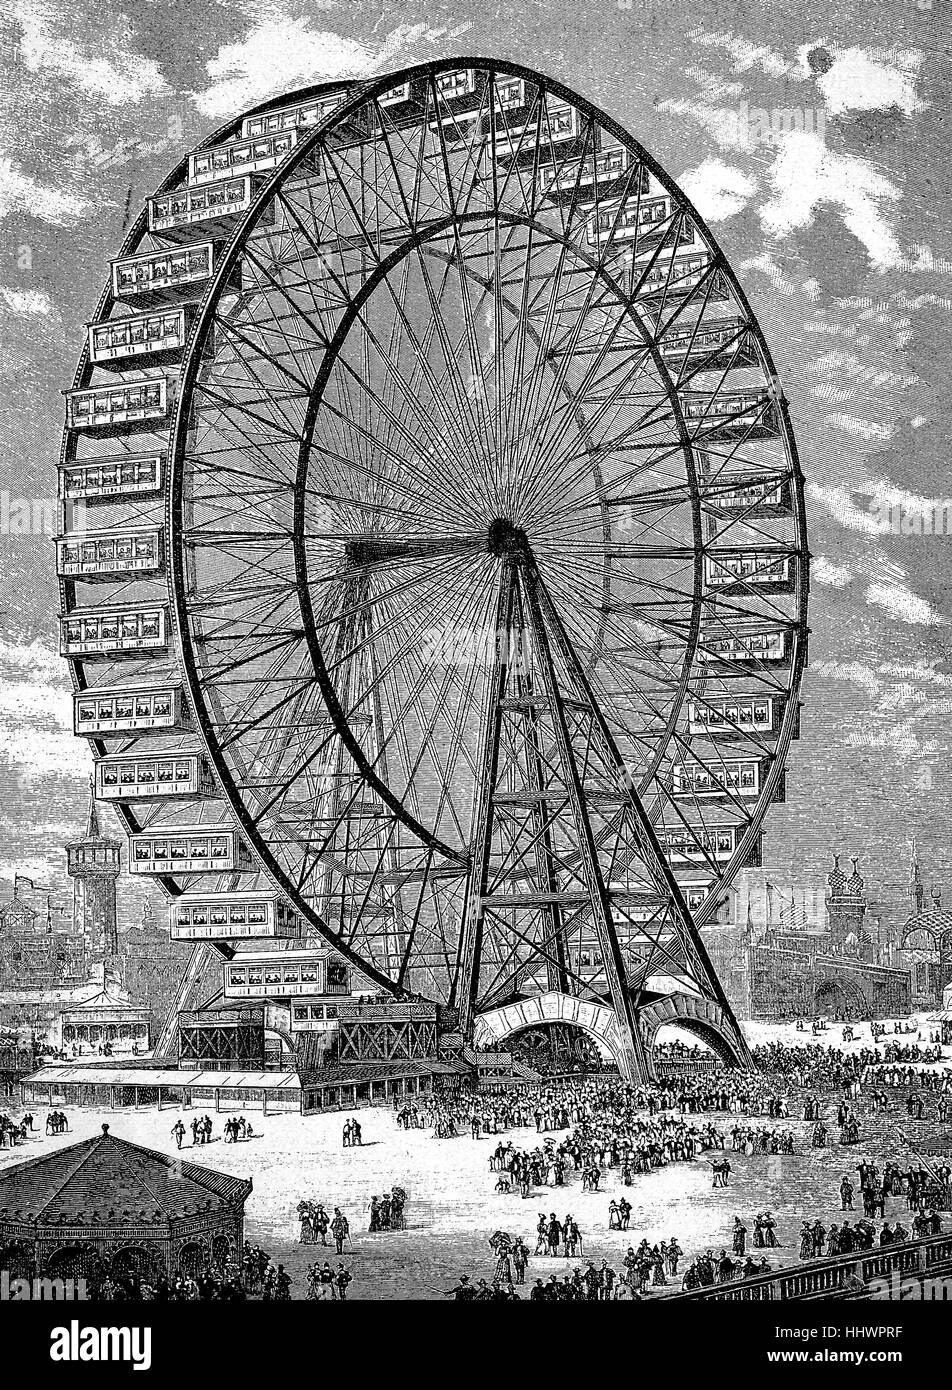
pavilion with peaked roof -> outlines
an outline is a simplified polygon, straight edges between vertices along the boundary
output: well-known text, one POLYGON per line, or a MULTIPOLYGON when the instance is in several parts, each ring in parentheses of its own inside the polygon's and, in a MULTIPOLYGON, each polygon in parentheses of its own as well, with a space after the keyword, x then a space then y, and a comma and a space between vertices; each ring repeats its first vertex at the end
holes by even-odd
POLYGON ((115 975, 103 964, 97 967, 102 986, 89 997, 70 1004, 59 1011, 53 1035, 66 1054, 100 1053, 108 1047, 108 1055, 119 1053, 145 1053, 149 1046, 149 1009, 133 1004, 121 988, 115 975))
POLYGON ((0 1171, 0 1270, 7 1269, 11 1277, 85 1278, 93 1289, 108 1276, 151 1281, 181 1272, 194 1276, 239 1261, 243 1238, 244 1204, 252 1189, 252 1180, 235 1177, 143 1147, 112 1134, 107 1123, 99 1135, 0 1171))

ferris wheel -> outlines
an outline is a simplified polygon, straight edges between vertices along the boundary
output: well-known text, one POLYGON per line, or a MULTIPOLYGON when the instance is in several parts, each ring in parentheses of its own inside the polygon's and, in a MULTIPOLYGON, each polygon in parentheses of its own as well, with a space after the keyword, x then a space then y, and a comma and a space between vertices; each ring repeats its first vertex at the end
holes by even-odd
POLYGON ((753 312, 711 235, 676 185, 618 124, 557 82, 507 63, 471 58, 423 65, 366 83, 311 89, 268 104, 223 128, 168 176, 115 259, 70 392, 60 471, 61 648, 74 669, 76 729, 94 744, 97 794, 119 808, 130 831, 130 868, 157 877, 171 896, 172 934, 233 950, 237 941, 323 939, 378 987, 457 1007, 464 1029, 478 1013, 539 988, 612 1003, 637 1054, 639 1009, 668 985, 714 999, 737 1029, 699 934, 738 868, 757 863, 765 810, 783 796, 785 754, 798 729, 808 576, 802 481, 784 395, 753 312), (84 504, 83 531, 69 527, 76 504, 84 504))

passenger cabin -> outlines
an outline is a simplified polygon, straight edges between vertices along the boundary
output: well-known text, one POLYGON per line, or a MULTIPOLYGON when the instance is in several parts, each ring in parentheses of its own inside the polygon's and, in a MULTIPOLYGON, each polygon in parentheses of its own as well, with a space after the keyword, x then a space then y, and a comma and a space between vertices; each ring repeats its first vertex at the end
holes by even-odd
POLYGON ((171 940, 181 941, 221 941, 262 938, 299 939, 302 934, 302 920, 276 891, 246 891, 183 894, 172 903, 169 914, 171 940))
POLYGON ((664 197, 632 197, 624 201, 603 203, 587 223, 587 238, 590 246, 601 246, 608 242, 636 242, 639 253, 653 248, 660 242, 666 246, 691 244, 695 238, 695 225, 689 217, 680 214, 670 198, 664 197))
POLYGON ((343 88, 305 101, 244 117, 241 127, 241 139, 246 140, 288 131, 319 125, 348 98, 348 88, 343 88))
MULTIPOLYGON (((718 800, 730 802, 741 800, 756 800, 761 796, 770 763, 763 759, 751 758, 707 763, 699 762, 676 764, 672 767, 672 796, 677 800, 718 800)), ((777 793, 773 799, 782 800, 782 794, 777 793)))
POLYGON ((164 561, 162 526, 149 526, 98 532, 88 531, 69 534, 56 539, 57 574, 61 577, 81 580, 86 582, 107 581, 120 577, 153 574, 161 569, 164 561))
MULTIPOLYGON (((657 833, 660 846, 673 866, 688 866, 696 868, 705 865, 723 865, 732 860, 740 848, 744 833, 734 826, 699 826, 695 827, 659 828, 657 833)), ((744 855, 744 867, 760 867, 762 853, 759 835, 752 848, 744 855)))
MULTIPOLYGON (((345 963, 331 957, 326 947, 306 950, 280 950, 268 952, 243 952, 224 967, 224 993, 227 998, 304 998, 326 996, 345 996, 350 994, 349 970, 345 963)), ((323 1014, 319 1021, 326 1022, 323 1014)))
POLYGON ((617 195, 629 197, 648 194, 650 182, 648 169, 639 163, 633 152, 625 147, 616 146, 599 151, 594 151, 582 157, 561 160, 556 164, 543 164, 538 173, 538 193, 551 203, 577 203, 583 211, 592 207, 594 197, 607 198, 617 195))
POLYGON ((246 138, 225 143, 196 152, 189 156, 187 180, 190 187, 196 187, 250 174, 259 174, 271 171, 284 161, 297 146, 300 139, 299 127, 293 127, 280 132, 264 134, 256 138, 246 138))
POLYGON ((156 494, 164 485, 165 453, 139 454, 127 454, 81 461, 75 460, 58 467, 58 496, 65 502, 81 501, 86 502, 109 501, 125 497, 135 497, 156 494))
POLYGON ((729 698, 713 696, 706 700, 692 699, 688 706, 688 730, 693 735, 712 735, 719 739, 745 738, 753 735, 769 737, 778 731, 783 704, 781 697, 758 694, 738 694, 729 698))
POLYGON ((721 663, 731 666, 757 666, 761 663, 785 663, 789 661, 791 649, 791 632, 786 627, 750 627, 732 632, 722 631, 701 631, 698 646, 698 659, 702 662, 712 664, 721 663))
POLYGON ((148 754, 113 754, 97 759, 95 774, 96 797, 106 801, 147 800, 170 798, 193 798, 214 795, 215 785, 201 753, 180 751, 148 754))
POLYGON ((92 365, 108 370, 122 369, 131 362, 136 365, 163 361, 171 354, 180 353, 186 345, 195 311, 193 306, 179 306, 156 310, 88 325, 87 330, 89 360, 92 365))
POLYGON ((163 731, 184 728, 186 723, 182 688, 177 685, 87 689, 73 696, 74 730, 77 735, 93 736, 104 733, 163 731))
POLYGON ((115 299, 131 305, 146 307, 187 299, 196 300, 202 295, 204 285, 218 270, 218 257, 215 243, 208 241, 172 249, 142 253, 111 261, 112 292, 115 299))
POLYGON ((749 592, 753 587, 776 592, 790 592, 795 582, 795 558, 787 554, 778 555, 771 551, 742 552, 706 553, 704 560, 704 578, 706 587, 724 592, 749 592))
POLYGON ((781 432, 775 399, 767 391, 758 388, 749 390, 737 389, 723 390, 713 394, 701 391, 685 391, 678 393, 685 421, 695 439, 714 440, 773 438, 781 432))
POLYGON ((129 867, 132 872, 151 874, 163 874, 209 872, 233 872, 249 870, 253 867, 250 853, 239 833, 228 825, 196 828, 151 825, 146 831, 129 836, 129 867))
POLYGON ((153 376, 118 382, 113 385, 66 391, 67 409, 67 428, 82 432, 100 432, 117 433, 163 425, 168 419, 174 399, 174 388, 165 376, 153 376))
POLYGON ((59 642, 61 655, 73 658, 101 655, 116 656, 128 655, 133 656, 164 650, 167 646, 169 625, 167 604, 152 604, 112 606, 96 609, 74 609, 59 618, 59 642))
POLYGON ((667 366, 679 370, 713 370, 757 365, 759 360, 754 337, 745 321, 738 318, 729 318, 719 322, 699 321, 685 323, 678 319, 668 326, 659 341, 659 350, 667 366))
POLYGON ((727 283, 708 251, 704 250, 696 253, 669 255, 661 252, 648 266, 635 262, 631 268, 632 287, 638 303, 652 306, 694 298, 698 304, 726 299, 729 293, 727 283))
POLYGON ((427 87, 431 113, 428 123, 430 130, 434 132, 442 131, 444 138, 450 143, 469 138, 474 129, 474 125, 481 111, 482 99, 477 89, 476 72, 470 68, 440 72, 434 75, 432 88, 427 87), (433 113, 433 89, 436 93, 436 109, 433 113))
POLYGON ((708 513, 738 515, 753 519, 789 515, 792 510, 790 480, 788 475, 766 472, 755 467, 743 470, 727 467, 718 462, 704 458, 699 471, 703 503, 708 513))
MULTIPOLYGON (((193 188, 185 187, 172 193, 153 196, 148 201, 149 232, 171 241, 184 241, 190 239, 196 226, 204 236, 226 236, 233 230, 236 219, 246 214, 264 182, 264 176, 246 175, 193 188)), ((269 206, 263 210, 262 226, 273 220, 273 208, 269 206)))

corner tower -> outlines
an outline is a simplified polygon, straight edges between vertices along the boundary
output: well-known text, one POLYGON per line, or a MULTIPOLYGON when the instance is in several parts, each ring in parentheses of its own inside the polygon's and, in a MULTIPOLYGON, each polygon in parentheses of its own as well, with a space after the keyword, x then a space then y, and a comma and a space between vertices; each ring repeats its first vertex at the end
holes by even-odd
POLYGON ((74 882, 74 925, 82 929, 93 953, 101 948, 105 959, 115 958, 118 954, 117 911, 117 893, 116 882, 121 869, 121 842, 104 835, 100 828, 94 792, 91 784, 86 834, 82 840, 67 845, 67 872, 74 882))

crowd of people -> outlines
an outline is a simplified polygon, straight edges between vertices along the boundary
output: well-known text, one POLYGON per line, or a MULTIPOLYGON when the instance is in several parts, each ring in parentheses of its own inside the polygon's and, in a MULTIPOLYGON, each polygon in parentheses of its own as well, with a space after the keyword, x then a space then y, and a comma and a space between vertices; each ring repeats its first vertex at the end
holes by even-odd
POLYGON ((368 1206, 369 1216, 368 1232, 373 1233, 383 1231, 406 1229, 404 1211, 408 1195, 402 1187, 394 1185, 390 1192, 386 1192, 381 1196, 373 1195, 368 1206))
POLYGON ((332 1270, 330 1264, 325 1261, 323 1265, 313 1264, 306 1269, 307 1300, 346 1301, 348 1288, 353 1281, 353 1276, 349 1268, 339 1261, 336 1270, 332 1270))
POLYGON ((33 1126, 33 1115, 25 1116, 22 1121, 17 1121, 7 1114, 3 1112, 0 1116, 0 1148, 14 1148, 18 1145, 24 1143, 33 1126))

